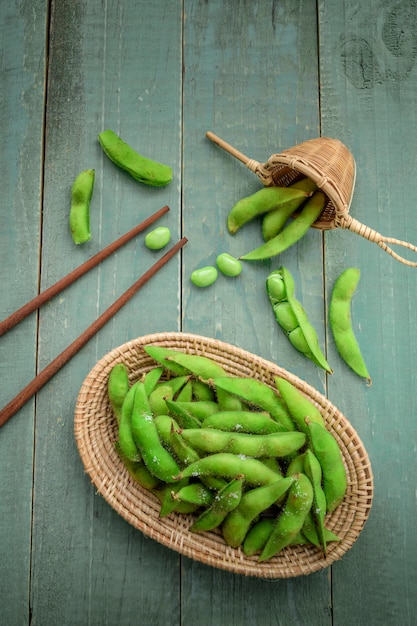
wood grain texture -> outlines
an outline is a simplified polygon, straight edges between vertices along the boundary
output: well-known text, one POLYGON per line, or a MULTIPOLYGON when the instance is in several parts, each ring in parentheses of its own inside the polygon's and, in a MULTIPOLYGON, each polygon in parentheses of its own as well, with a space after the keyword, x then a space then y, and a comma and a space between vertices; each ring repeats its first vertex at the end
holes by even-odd
MULTIPOLYGON (((0 152, 3 186, 0 201, 0 302, 1 320, 166 203, 172 210, 160 221, 171 228, 173 243, 183 234, 190 239, 181 256, 151 281, 0 432, 1 505, 0 546, 0 620, 9 626, 36 625, 192 626, 363 625, 413 626, 417 609, 417 546, 414 529, 416 514, 415 344, 417 270, 400 264, 375 245, 350 232, 310 230, 303 240, 272 261, 245 265, 237 279, 222 276, 208 289, 195 289, 188 278, 195 268, 213 263, 224 250, 238 257, 261 242, 260 222, 249 224, 232 237, 226 230, 226 214, 236 201, 262 187, 254 174, 204 137, 209 129, 258 162, 272 154, 318 135, 340 138, 351 150, 359 167, 351 215, 382 233, 417 244, 416 151, 417 33, 415 0, 359 3, 335 0, 208 2, 204 1, 156 2, 12 0, 0 5, 0 62, 3 147, 0 152), (352 550, 328 570, 303 578, 269 581, 236 576, 181 557, 135 531, 99 497, 85 475, 72 433, 74 408, 80 386, 94 364, 111 349, 138 335, 171 330, 191 332, 218 338, 276 362, 325 393, 350 420, 369 451, 375 477, 375 499, 369 521, 352 550), (264 290, 267 274, 284 264, 294 276, 297 296, 305 307, 335 372, 330 378, 291 347, 275 320, 264 290), (352 322, 374 383, 370 389, 348 369, 337 354, 327 319, 327 307, 336 276, 348 266, 360 267, 362 275, 352 308, 352 322), (165 189, 142 186, 108 160, 98 144, 97 134, 110 127, 141 153, 173 166, 174 181, 165 189), (76 175, 87 167, 97 170, 91 209, 92 241, 78 247, 72 242, 68 224, 70 188, 76 175)), ((161 253, 146 250, 140 235, 0 339, 0 393, 3 405, 63 350, 151 265, 161 253)))

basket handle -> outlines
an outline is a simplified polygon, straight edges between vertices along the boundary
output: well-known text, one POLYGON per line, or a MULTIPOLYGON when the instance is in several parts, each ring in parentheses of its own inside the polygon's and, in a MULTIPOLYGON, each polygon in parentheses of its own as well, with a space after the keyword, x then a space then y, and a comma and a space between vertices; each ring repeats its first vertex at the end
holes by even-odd
POLYGON ((417 267, 417 262, 409 261, 392 250, 388 244, 393 245, 398 245, 413 251, 417 253, 417 246, 410 243, 393 238, 384 236, 371 228, 363 224, 349 215, 345 215, 340 218, 338 226, 342 228, 348 229, 371 241, 376 243, 385 251, 395 259, 408 266, 413 267, 417 267))
POLYGON ((206 132, 206 137, 214 143, 246 165, 247 168, 254 172, 256 172, 261 163, 248 157, 244 154, 210 131, 206 132))

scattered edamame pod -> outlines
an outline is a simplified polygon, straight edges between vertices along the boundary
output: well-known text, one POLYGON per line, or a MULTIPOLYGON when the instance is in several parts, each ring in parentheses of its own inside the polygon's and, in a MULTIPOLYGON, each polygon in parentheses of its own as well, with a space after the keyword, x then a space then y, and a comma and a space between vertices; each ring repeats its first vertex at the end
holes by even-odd
POLYGON ((158 187, 165 186, 172 181, 172 167, 157 162, 139 154, 129 145, 110 129, 102 132, 98 135, 98 139, 104 152, 112 162, 122 169, 126 171, 136 180, 147 185, 158 187))
POLYGON ((293 212, 310 196, 306 192, 288 187, 265 187, 251 195, 242 199, 237 202, 228 214, 227 223, 228 230, 232 234, 236 233, 242 226, 256 217, 274 209, 289 204, 293 212))
POLYGON ((288 269, 283 266, 282 267, 270 273, 266 282, 266 290, 276 319, 294 347, 319 366, 329 373, 333 372, 319 346, 317 334, 310 322, 304 309, 300 303, 294 296, 295 287, 293 278, 288 269))
POLYGON ((320 190, 315 192, 311 198, 307 200, 299 215, 277 235, 254 250, 240 257, 241 260, 250 261, 254 261, 268 259, 278 255, 300 240, 306 233, 310 227, 317 219, 323 211, 327 202, 327 196, 320 190))
POLYGON ((363 378, 367 381, 368 385, 373 384, 352 327, 351 312, 351 302, 358 285, 360 277, 360 270, 356 268, 348 268, 341 273, 334 284, 329 309, 329 320, 336 347, 341 357, 348 366, 359 376, 363 378))
POLYGON ((70 209, 69 222, 72 238, 75 244, 81 244, 91 240, 90 221, 90 203, 94 187, 95 173, 95 169, 87 169, 78 174, 73 183, 71 191, 71 205, 70 209))
POLYGON ((218 274, 217 269, 213 266, 207 266, 200 268, 193 271, 190 278, 191 281, 195 286, 203 288, 211 285, 217 280, 218 274))
MULTIPOLYGON (((262 223, 262 234, 265 241, 269 240, 276 236, 282 229, 285 225, 288 219, 294 212, 291 208, 283 207, 278 208, 268 212, 264 215, 262 223)), ((309 193, 313 193, 318 189, 316 183, 309 178, 306 177, 289 186, 289 187, 298 189, 309 193)))
POLYGON ((227 253, 222 253, 217 256, 216 260, 216 264, 219 270, 225 275, 231 277, 236 277, 241 273, 242 269, 242 265, 238 259, 227 253))
POLYGON ((145 239, 145 243, 146 247, 152 250, 157 250, 161 249, 166 246, 169 242, 171 238, 171 233, 169 227, 160 226, 146 234, 145 239))

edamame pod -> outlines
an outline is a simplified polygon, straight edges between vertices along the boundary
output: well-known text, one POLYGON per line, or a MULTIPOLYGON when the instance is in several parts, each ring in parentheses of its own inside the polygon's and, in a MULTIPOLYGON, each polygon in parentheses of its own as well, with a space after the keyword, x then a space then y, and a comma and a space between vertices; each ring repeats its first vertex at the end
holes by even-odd
POLYGON ((126 171, 136 180, 147 185, 159 187, 165 186, 172 181, 172 168, 138 154, 135 150, 112 131, 109 129, 102 132, 98 135, 99 142, 104 152, 110 160, 122 169, 126 171))
POLYGON ((310 322, 304 309, 294 296, 295 286, 291 273, 283 266, 269 274, 266 283, 266 290, 276 319, 285 333, 286 333, 293 346, 320 367, 329 373, 333 372, 319 346, 317 334, 310 322), (284 325, 279 309, 284 305, 291 310, 291 320, 284 325), (298 324, 294 328, 290 325, 298 324))
POLYGON ((151 473, 158 478, 168 483, 174 481, 174 477, 178 475, 180 469, 172 455, 164 448, 159 438, 157 429, 153 419, 143 382, 138 382, 136 390, 132 414, 132 433, 142 458, 145 464, 151 473))
POLYGON ((89 169, 81 172, 74 180, 71 191, 71 203, 69 221, 72 237, 75 244, 82 244, 91 239, 90 224, 90 203, 94 187, 95 173, 95 169, 89 169))
POLYGON ((245 538, 251 524, 259 515, 278 501, 285 495, 294 481, 293 477, 279 479, 274 483, 251 489, 242 495, 239 505, 226 517, 222 526, 222 534, 227 544, 235 548, 241 545, 245 538))
POLYGON ((187 502, 201 506, 205 506, 209 505, 213 502, 214 496, 213 491, 201 482, 195 482, 197 483, 192 483, 183 487, 173 495, 173 498, 178 501, 187 502))
MULTIPOLYGON (((269 240, 276 236, 282 229, 285 225, 288 219, 294 212, 291 208, 283 207, 278 208, 268 212, 264 216, 262 222, 262 234, 265 241, 269 240)), ((289 187, 301 190, 311 194, 318 190, 316 183, 309 178, 306 177, 291 185, 289 187)))
POLYGON ((120 423, 122 407, 125 398, 129 390, 129 381, 127 368, 124 363, 119 363, 114 366, 110 372, 108 382, 108 395, 111 406, 118 423, 120 423))
POLYGON ((309 196, 306 192, 288 187, 264 187, 250 196, 243 198, 237 202, 228 214, 227 223, 228 230, 232 234, 236 233, 242 226, 256 217, 274 209, 287 205, 291 207, 292 212, 301 206, 309 196))
POLYGON ((150 370, 141 378, 144 383, 146 392, 148 397, 152 392, 155 388, 161 377, 164 372, 164 368, 162 366, 158 367, 155 367, 150 370))
POLYGON ((356 268, 348 268, 341 273, 334 284, 329 309, 329 319, 336 347, 341 357, 348 366, 359 376, 365 379, 370 386, 372 382, 363 357, 352 327, 351 312, 351 302, 358 285, 360 277, 360 270, 356 268))
POLYGON ((140 460, 140 454, 132 432, 132 415, 136 391, 138 383, 131 386, 124 400, 121 411, 120 421, 118 427, 118 443, 122 456, 127 459, 135 462, 140 460))
POLYGON ((201 425, 204 428, 211 428, 231 432, 239 432, 257 434, 266 434, 275 432, 282 432, 282 427, 267 412, 251 411, 220 411, 204 419, 201 425))
POLYGON ((207 531, 217 528, 223 521, 229 512, 235 509, 238 505, 241 499, 244 479, 244 475, 238 475, 232 480, 222 489, 220 490, 210 506, 206 509, 201 514, 190 527, 190 531, 194 532, 207 531))
POLYGON ((241 454, 238 455, 230 453, 216 453, 204 457, 183 469, 176 478, 179 480, 183 478, 211 476, 218 476, 230 479, 240 474, 244 475, 247 484, 256 486, 273 482, 277 480, 277 476, 276 472, 268 467, 260 460, 245 456, 241 454))
POLYGON ((160 346, 147 345, 143 346, 143 350, 156 361, 161 365, 171 372, 178 376, 186 375, 189 374, 189 370, 188 370, 174 362, 167 359, 172 353, 174 356, 179 353, 177 351, 160 346))
POLYGON ((279 515, 270 535, 259 557, 259 561, 264 561, 273 557, 284 548, 289 545, 294 538, 299 534, 303 526, 305 519, 311 508, 313 501, 313 488, 310 481, 305 474, 300 473, 294 476, 295 480, 289 490, 289 494, 282 511, 279 515))
POLYGON ((316 422, 323 426, 326 426, 324 420, 319 410, 305 395, 286 379, 279 377, 275 377, 275 384, 289 411, 297 427, 297 429, 305 433, 308 433, 308 427, 305 421, 305 417, 308 416, 311 420, 316 422))
POLYGON ((310 449, 307 449, 305 454, 304 463, 304 472, 309 479, 313 487, 313 502, 312 509, 313 517, 316 523, 319 540, 325 554, 327 551, 327 544, 325 534, 325 517, 327 508, 326 503, 326 497, 322 485, 322 471, 320 463, 314 454, 310 449))
POLYGON ((306 434, 299 432, 283 432, 260 435, 244 433, 234 433, 208 428, 202 428, 198 429, 187 429, 182 431, 183 438, 192 446, 207 453, 218 453, 223 452, 228 453, 239 454, 255 458, 266 457, 285 457, 299 450, 306 443, 306 434))
POLYGON ((325 208, 327 201, 326 195, 321 191, 316 191, 310 199, 306 202, 299 215, 277 235, 254 250, 240 257, 241 260, 250 261, 254 261, 268 259, 278 255, 300 240, 306 233, 310 227, 318 218, 325 208))
POLYGON ((246 556, 252 556, 261 551, 264 547, 273 530, 275 522, 275 519, 271 518, 264 518, 255 523, 249 530, 244 540, 243 547, 243 551, 246 556))
POLYGON ((119 444, 116 441, 115 447, 118 454, 127 470, 134 480, 145 489, 152 490, 159 486, 160 482, 156 477, 152 475, 142 461, 132 461, 130 460, 122 454, 119 444))
POLYGON ((309 428, 309 438, 312 449, 320 464, 322 470, 323 488, 325 494, 327 507, 327 512, 333 512, 342 501, 346 493, 347 485, 347 477, 340 448, 336 440, 332 434, 320 425, 313 422, 307 418, 306 421, 309 428))
POLYGON ((282 430, 295 430, 295 426, 281 398, 267 385, 256 379, 243 377, 233 377, 229 376, 225 377, 221 377, 213 378, 212 383, 218 390, 222 389, 227 392, 236 396, 250 404, 268 412, 282 427, 282 430))

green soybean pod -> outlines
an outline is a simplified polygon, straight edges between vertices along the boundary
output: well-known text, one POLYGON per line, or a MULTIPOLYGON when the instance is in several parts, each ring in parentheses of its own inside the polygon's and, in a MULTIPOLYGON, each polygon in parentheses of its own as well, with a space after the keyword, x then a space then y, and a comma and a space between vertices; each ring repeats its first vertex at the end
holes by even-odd
POLYGON ((270 559, 291 543, 291 542, 301 531, 306 517, 310 510, 313 502, 313 488, 310 481, 304 473, 294 475, 295 480, 289 490, 288 496, 282 511, 279 515, 271 533, 259 557, 260 562, 270 559))
POLYGON ((200 428, 198 429, 185 429, 182 433, 184 439, 192 446, 209 453, 226 452, 236 454, 241 454, 255 458, 266 457, 285 457, 299 450, 306 443, 306 434, 294 431, 273 433, 264 435, 234 432, 230 432, 208 428, 200 428))
POLYGON ((147 233, 145 237, 145 246, 152 250, 158 250, 164 248, 169 242, 171 238, 171 233, 169 227, 160 226, 147 233))
POLYGON ((275 519, 271 518, 263 518, 256 522, 249 530, 244 540, 242 549, 246 556, 252 556, 261 551, 264 547, 273 530, 275 523, 275 519))
POLYGON ((211 428, 231 432, 240 432, 256 434, 266 434, 276 432, 282 432, 282 427, 272 418, 270 414, 266 412, 241 410, 243 411, 220 411, 204 419, 201 425, 204 428, 211 428))
POLYGON ((108 382, 108 395, 111 406, 118 423, 120 423, 122 407, 125 398, 129 390, 130 385, 128 375, 128 371, 126 365, 123 363, 117 363, 110 372, 108 382))
POLYGON ((242 400, 267 412, 282 426, 282 430, 295 430, 295 426, 281 398, 266 384, 254 378, 243 377, 220 376, 213 378, 212 383, 216 389, 224 391, 237 396, 242 400))
POLYGON ((293 213, 308 198, 309 194, 301 190, 294 189, 287 187, 264 187, 250 196, 243 198, 236 203, 228 214, 227 223, 228 230, 232 234, 236 233, 241 227, 256 217, 276 208, 289 205, 293 213))
POLYGON ((122 453, 118 441, 115 445, 116 450, 124 465, 129 473, 136 482, 145 489, 152 490, 160 485, 160 481, 150 473, 145 464, 141 461, 132 461, 124 456, 122 453))
POLYGON ((306 202, 298 216, 277 235, 254 250, 240 257, 241 260, 250 261, 257 261, 271 258, 280 254, 301 239, 306 233, 310 227, 318 218, 325 208, 327 201, 326 195, 321 191, 316 191, 310 199, 306 202))
POLYGON ((327 512, 333 512, 339 505, 342 501, 346 493, 347 487, 347 479, 346 472, 341 451, 337 442, 332 434, 320 425, 306 418, 309 429, 309 439, 311 447, 320 464, 322 471, 323 488, 325 495, 327 512))
POLYGON ((178 475, 180 469, 172 455, 164 448, 160 440, 156 426, 152 416, 146 392, 143 383, 139 382, 136 390, 132 414, 132 433, 142 458, 145 464, 151 473, 158 478, 166 482, 174 482, 174 477, 178 475))
POLYGON ((169 356, 178 354, 178 351, 173 350, 162 346, 154 345, 143 345, 143 350, 156 361, 161 365, 171 372, 175 374, 180 376, 188 374, 190 371, 172 361, 167 360, 169 356))
POLYGON ((294 297, 295 287, 293 277, 286 267, 282 266, 270 273, 266 281, 266 290, 276 319, 279 324, 282 321, 278 312, 280 307, 289 305, 299 325, 288 332, 285 326, 282 329, 288 337, 293 346, 318 366, 322 368, 329 373, 333 372, 320 348, 316 332, 309 320, 306 312, 298 300, 294 297))
POLYGON ((275 384, 289 411, 298 429, 304 433, 308 433, 308 427, 305 421, 306 416, 324 427, 325 423, 322 415, 319 410, 297 387, 287 380, 281 377, 275 377, 275 384))
POLYGON ((242 269, 242 265, 238 259, 227 253, 222 253, 217 256, 216 260, 216 264, 219 270, 225 275, 231 277, 236 277, 241 273, 242 269))
POLYGON ((273 482, 277 480, 277 473, 266 465, 260 460, 245 456, 241 454, 223 453, 215 453, 204 457, 184 468, 177 477, 178 480, 188 477, 199 478, 207 476, 213 476, 231 479, 240 474, 243 474, 245 478, 245 483, 256 486, 273 482))
POLYGON ((132 432, 132 415, 136 391, 138 383, 134 383, 130 388, 126 396, 122 405, 120 421, 118 427, 118 446, 123 457, 131 461, 136 461, 140 460, 140 454, 132 432))
POLYGON ((261 514, 284 496, 294 481, 293 477, 278 479, 275 483, 274 483, 251 489, 250 489, 243 494, 239 504, 225 519, 222 526, 222 531, 223 537, 228 545, 236 548, 242 544, 249 529, 253 521, 261 514))
POLYGON ((145 390, 148 397, 152 392, 155 388, 157 384, 160 380, 162 375, 164 372, 164 368, 161 366, 154 367, 143 375, 142 380, 145 386, 145 390))
POLYGON ((360 278, 360 270, 356 268, 348 268, 341 273, 334 284, 329 307, 329 320, 336 347, 341 357, 348 366, 359 376, 363 378, 367 381, 368 385, 373 384, 352 327, 351 312, 351 304, 353 296, 356 291, 360 278))
POLYGON ((327 551, 327 544, 325 534, 325 517, 327 509, 326 498, 322 485, 322 471, 320 463, 310 448, 308 448, 305 453, 304 466, 304 472, 312 484, 313 488, 313 502, 312 509, 313 517, 316 522, 319 540, 325 554, 327 551))
MULTIPOLYGON (((282 229, 285 225, 288 219, 294 212, 291 207, 280 207, 271 211, 270 211, 265 214, 262 221, 262 234, 265 241, 269 240, 276 236, 282 229)), ((306 177, 288 186, 290 187, 298 189, 311 194, 318 190, 316 183, 309 178, 306 177)))
POLYGON ((70 209, 69 222, 72 238, 75 244, 82 244, 91 239, 90 222, 90 204, 93 192, 95 177, 95 169, 87 169, 78 174, 73 183, 71 191, 71 205, 70 209))
POLYGON ((204 266, 206 267, 199 268, 195 270, 191 273, 190 279, 193 284, 198 287, 203 288, 207 287, 213 284, 217 280, 218 274, 216 267, 212 266, 204 266))
POLYGON ((138 153, 115 133, 109 129, 102 132, 98 135, 99 142, 104 152, 110 160, 122 169, 126 171, 136 180, 147 185, 159 187, 165 186, 171 182, 172 178, 172 168, 164 164, 155 161, 143 156, 138 153))
POLYGON ((233 510, 239 505, 242 495, 244 479, 244 475, 238 475, 228 483, 218 493, 209 507, 201 513, 201 514, 190 527, 191 532, 209 531, 219 527, 229 512, 233 510))
POLYGON ((192 503, 201 506, 206 506, 212 504, 214 497, 213 491, 201 482, 197 482, 195 483, 191 483, 182 487, 179 491, 175 493, 174 498, 179 501, 192 503))

